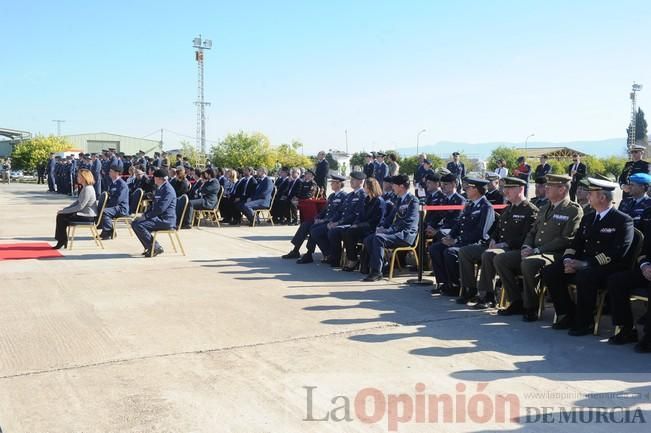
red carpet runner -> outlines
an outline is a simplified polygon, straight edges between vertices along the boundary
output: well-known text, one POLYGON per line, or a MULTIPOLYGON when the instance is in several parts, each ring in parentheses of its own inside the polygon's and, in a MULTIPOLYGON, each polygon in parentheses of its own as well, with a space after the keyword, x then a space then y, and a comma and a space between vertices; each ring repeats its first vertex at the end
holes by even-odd
POLYGON ((0 244, 0 260, 31 259, 36 259, 62 257, 62 255, 59 251, 52 248, 49 243, 43 242, 32 242, 30 243, 0 244))

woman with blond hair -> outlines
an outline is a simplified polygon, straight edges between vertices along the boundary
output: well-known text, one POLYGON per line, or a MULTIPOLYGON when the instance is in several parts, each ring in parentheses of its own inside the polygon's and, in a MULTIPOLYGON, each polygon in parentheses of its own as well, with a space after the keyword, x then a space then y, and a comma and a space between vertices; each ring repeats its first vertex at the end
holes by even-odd
POLYGON ((70 224, 74 222, 93 222, 98 215, 97 200, 94 188, 95 180, 90 170, 86 169, 80 169, 77 175, 77 183, 82 187, 77 200, 65 208, 58 211, 56 220, 55 237, 57 243, 53 248, 58 249, 63 247, 67 247, 68 238, 67 237, 67 229, 70 224))

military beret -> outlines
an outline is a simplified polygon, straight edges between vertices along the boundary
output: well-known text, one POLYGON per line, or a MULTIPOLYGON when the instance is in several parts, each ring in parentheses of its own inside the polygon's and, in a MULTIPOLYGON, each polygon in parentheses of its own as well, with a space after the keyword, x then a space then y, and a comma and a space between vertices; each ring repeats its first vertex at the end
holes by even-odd
POLYGON ((440 177, 440 181, 445 183, 454 182, 456 185, 456 178, 453 174, 449 173, 445 174, 440 177))
POLYGON ((555 174, 549 174, 545 176, 546 178, 546 183, 549 184, 565 184, 571 181, 572 179, 571 177, 567 175, 555 174))
POLYGON ((355 171, 351 173, 350 176, 353 179, 362 180, 366 179, 366 175, 363 172, 355 171))
POLYGON ((464 184, 471 185, 477 187, 483 187, 487 185, 488 181, 484 179, 474 178, 468 177, 464 177, 462 180, 464 184))
POLYGON ((581 180, 581 184, 586 190, 591 191, 614 191, 618 186, 618 184, 607 180, 599 179, 592 177, 588 177, 581 180))
POLYGON ((425 178, 428 181, 435 182, 439 182, 440 180, 440 176, 434 173, 430 173, 426 175, 425 178))
POLYGON ((515 177, 505 177, 501 180, 503 181, 503 186, 506 187, 511 187, 526 186, 527 182, 523 179, 522 179, 515 177))
POLYGON ((492 181, 499 180, 500 178, 498 174, 491 172, 489 172, 485 174, 486 181, 487 180, 492 181))
POLYGON ((410 182, 409 183, 409 178, 407 175, 403 174, 400 174, 393 176, 391 181, 393 184, 400 185, 404 185, 408 186, 410 182))
POLYGON ((631 183, 643 185, 650 184, 651 182, 651 175, 650 175, 646 173, 638 173, 631 175, 628 179, 628 183, 631 183))
POLYGON ((536 178, 535 181, 536 184, 543 184, 547 183, 547 180, 545 176, 540 176, 536 178))
POLYGON ((120 173, 122 172, 121 168, 117 165, 111 165, 110 168, 110 170, 120 173))
POLYGON ((336 174, 331 174, 330 176, 330 180, 333 181, 337 181, 342 182, 346 180, 347 179, 343 176, 336 174))
POLYGON ((164 178, 168 177, 169 173, 167 169, 163 168, 159 168, 154 171, 154 177, 163 178, 164 178))

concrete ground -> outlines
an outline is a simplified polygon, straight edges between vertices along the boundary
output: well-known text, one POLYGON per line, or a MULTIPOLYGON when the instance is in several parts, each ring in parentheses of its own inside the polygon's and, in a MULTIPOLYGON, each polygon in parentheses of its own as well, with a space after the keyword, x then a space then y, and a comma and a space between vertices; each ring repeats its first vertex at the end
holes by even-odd
MULTIPOLYGON (((604 431, 648 431, 651 420, 651 356, 633 353, 632 346, 612 347, 604 342, 611 332, 608 316, 602 322, 601 337, 575 337, 550 329, 552 310, 547 308, 544 319, 533 324, 460 307, 447 297, 433 297, 423 288, 404 284, 407 276, 374 284, 360 282, 360 275, 335 271, 321 264, 299 265, 278 257, 287 251, 295 227, 262 227, 203 228, 180 232, 188 255, 175 255, 164 237, 165 254, 152 259, 141 258, 142 246, 124 230, 101 251, 86 237, 57 259, 0 261, 0 430, 6 433, 184 432, 381 432, 604 431), (504 417, 499 411, 508 402, 504 417)), ((43 192, 42 185, 2 184, 0 188, 0 243, 52 241, 55 212, 69 202, 69 198, 43 192)))

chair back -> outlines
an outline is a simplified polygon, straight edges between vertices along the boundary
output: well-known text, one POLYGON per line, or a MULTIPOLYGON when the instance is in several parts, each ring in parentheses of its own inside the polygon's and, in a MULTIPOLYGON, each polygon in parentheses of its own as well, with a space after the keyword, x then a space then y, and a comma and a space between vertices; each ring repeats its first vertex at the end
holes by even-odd
POLYGON ((109 197, 109 193, 106 191, 100 194, 100 197, 98 201, 98 207, 99 211, 98 215, 96 219, 96 223, 97 228, 100 228, 102 221, 104 210, 106 206, 109 197))
POLYGON ((644 241, 644 236, 642 232, 636 228, 634 228, 634 234, 632 242, 628 252, 627 253, 624 258, 624 262, 630 269, 634 268, 637 264, 637 259, 641 252, 643 247, 644 241))
POLYGON ((219 189, 221 190, 220 191, 218 195, 218 199, 214 208, 212 209, 219 209, 219 208, 222 198, 223 197, 225 188, 223 187, 219 189))
POLYGON ((139 213, 143 201, 144 195, 144 191, 142 188, 138 188, 131 194, 130 201, 130 214, 135 214, 139 213))
POLYGON ((270 200, 269 210, 273 208, 274 201, 275 201, 278 190, 278 189, 275 185, 272 192, 271 202, 270 200))
POLYGON ((182 224, 189 205, 189 198, 187 194, 183 194, 181 197, 177 198, 176 207, 176 213, 177 217, 176 226, 176 230, 179 230, 182 224))

